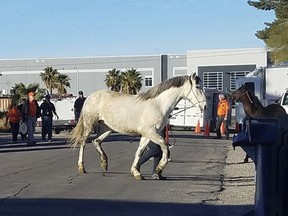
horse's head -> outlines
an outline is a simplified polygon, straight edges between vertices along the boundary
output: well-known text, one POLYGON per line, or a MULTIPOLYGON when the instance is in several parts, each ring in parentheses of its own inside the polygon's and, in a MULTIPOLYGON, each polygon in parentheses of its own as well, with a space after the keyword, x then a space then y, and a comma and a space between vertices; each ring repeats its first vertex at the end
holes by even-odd
POLYGON ((200 87, 200 83, 201 79, 195 74, 197 73, 193 73, 189 78, 189 86, 187 90, 186 99, 188 99, 193 105, 198 106, 201 111, 205 110, 206 108, 206 98, 202 88, 200 87))
POLYGON ((246 94, 248 94, 249 88, 245 85, 242 84, 242 86, 231 93, 232 96, 232 100, 237 101, 241 101, 242 97, 246 94))

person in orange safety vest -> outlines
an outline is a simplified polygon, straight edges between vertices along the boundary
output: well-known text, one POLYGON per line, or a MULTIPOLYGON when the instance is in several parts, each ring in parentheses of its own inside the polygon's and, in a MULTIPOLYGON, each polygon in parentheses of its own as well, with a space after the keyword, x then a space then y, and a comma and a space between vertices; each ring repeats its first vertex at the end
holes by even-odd
POLYGON ((229 139, 229 135, 228 122, 227 123, 228 116, 230 109, 230 107, 228 102, 226 99, 224 94, 219 94, 219 101, 217 109, 217 113, 216 130, 216 135, 215 139, 221 139, 221 130, 220 130, 222 122, 224 124, 225 132, 225 139, 229 139))

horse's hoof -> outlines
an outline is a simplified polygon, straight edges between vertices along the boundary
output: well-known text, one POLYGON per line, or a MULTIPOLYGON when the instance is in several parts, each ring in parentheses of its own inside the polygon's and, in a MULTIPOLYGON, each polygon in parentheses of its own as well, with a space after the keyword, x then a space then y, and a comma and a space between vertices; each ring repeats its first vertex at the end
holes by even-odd
POLYGON ((137 175, 133 177, 137 180, 145 180, 145 178, 141 175, 137 175))
POLYGON ((101 163, 101 168, 106 171, 108 170, 108 164, 106 163, 101 163))
POLYGON ((79 168, 78 170, 78 174, 82 174, 86 173, 86 172, 85 168, 79 168))
POLYGON ((156 168, 156 173, 160 175, 162 174, 163 170, 164 169, 161 169, 158 165, 156 168))

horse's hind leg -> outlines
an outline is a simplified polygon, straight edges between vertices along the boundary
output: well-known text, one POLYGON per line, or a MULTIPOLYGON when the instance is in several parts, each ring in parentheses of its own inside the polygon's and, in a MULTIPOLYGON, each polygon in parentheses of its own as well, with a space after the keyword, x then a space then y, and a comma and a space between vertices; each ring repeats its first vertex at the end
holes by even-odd
POLYGON ((78 172, 79 174, 86 173, 86 172, 83 159, 84 157, 84 151, 86 144, 86 143, 88 136, 89 138, 90 132, 86 132, 88 133, 84 133, 82 137, 82 142, 80 146, 79 154, 78 163, 78 172))
POLYGON ((107 126, 102 124, 98 133, 96 137, 92 142, 93 142, 94 146, 99 154, 100 156, 101 167, 106 171, 107 171, 108 167, 108 158, 106 154, 101 146, 102 141, 112 133, 112 130, 108 127, 107 126))
POLYGON ((93 126, 93 122, 87 122, 85 123, 85 119, 84 120, 82 119, 86 116, 80 118, 81 123, 83 121, 84 123, 82 123, 83 125, 83 133, 81 135, 81 141, 79 153, 78 164, 78 172, 79 174, 86 173, 85 167, 84 164, 84 151, 86 144, 86 142, 91 133, 93 126))

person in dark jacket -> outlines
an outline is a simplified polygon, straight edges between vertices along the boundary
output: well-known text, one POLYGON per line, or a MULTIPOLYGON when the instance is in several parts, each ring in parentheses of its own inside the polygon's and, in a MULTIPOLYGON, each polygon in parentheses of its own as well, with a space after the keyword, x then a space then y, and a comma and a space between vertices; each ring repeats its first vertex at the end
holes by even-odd
POLYGON ((45 98, 45 99, 40 106, 40 113, 42 121, 42 131, 41 136, 42 134, 42 140, 45 141, 46 137, 47 134, 48 136, 48 142, 51 142, 52 140, 52 131, 53 113, 59 120, 59 117, 56 112, 55 106, 54 105, 50 100, 50 95, 46 95, 45 98))
POLYGON ((74 104, 74 109, 75 121, 78 122, 81 112, 83 105, 86 99, 83 95, 83 91, 79 91, 78 94, 79 97, 76 100, 74 104))
POLYGON ((35 99, 35 92, 32 92, 32 91, 28 93, 28 99, 23 105, 23 112, 24 116, 22 116, 23 120, 26 124, 27 125, 28 133, 27 144, 28 146, 35 145, 36 143, 34 136, 37 118, 41 117, 40 116, 40 111, 39 106, 36 100, 35 99))
MULTIPOLYGON (((26 116, 25 115, 23 112, 23 106, 26 100, 27 100, 27 96, 23 97, 21 97, 21 101, 19 105, 18 104, 17 108, 21 113, 22 116, 26 116)), ((27 133, 23 133, 20 131, 19 130, 21 137, 22 141, 27 140, 27 133)), ((23 124, 25 124, 24 122, 23 124)))

